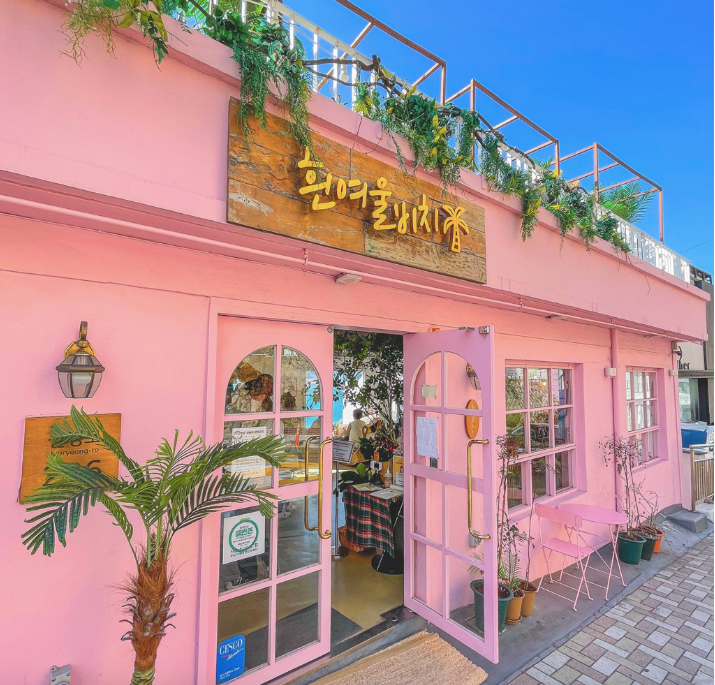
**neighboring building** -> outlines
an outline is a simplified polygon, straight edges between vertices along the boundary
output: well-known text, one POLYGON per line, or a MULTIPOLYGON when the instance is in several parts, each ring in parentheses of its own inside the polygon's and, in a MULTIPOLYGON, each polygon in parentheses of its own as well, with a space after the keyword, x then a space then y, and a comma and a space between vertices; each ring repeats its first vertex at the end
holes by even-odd
POLYGON ((715 414, 713 406, 713 399, 715 395, 713 372, 715 368, 713 352, 714 348, 713 333, 713 286, 712 275, 690 265, 691 283, 711 296, 706 308, 708 340, 702 343, 680 343, 678 352, 679 388, 681 419, 684 423, 699 422, 712 425, 715 414))
MULTIPOLYGON (((599 442, 612 435, 628 436, 642 448, 636 476, 664 507, 690 501, 690 464, 682 456, 675 344, 701 344, 707 337, 705 310, 711 292, 681 278, 685 261, 659 243, 626 258, 600 239, 588 251, 576 235, 561 236, 556 216, 541 209, 531 239, 522 241, 520 199, 492 191, 481 176, 464 170, 457 188, 445 196, 435 174, 403 175, 390 140, 378 125, 318 90, 308 104, 316 146, 335 175, 335 197, 300 194, 312 162, 274 116, 246 147, 236 121, 237 66, 230 49, 167 18, 171 54, 159 67, 135 30, 117 36, 114 56, 92 35, 82 69, 64 56, 65 0, 17 0, 4 4, 0 33, 0 246, 1 401, 0 570, 3 593, 0 634, 6 683, 47 683, 49 665, 71 663, 83 685, 127 683, 133 656, 120 617, 123 581, 133 562, 120 532, 100 511, 92 511, 51 558, 30 555, 20 542, 28 515, 17 494, 47 437, 30 441, 29 418, 67 415, 73 403, 92 413, 121 415, 121 445, 137 461, 152 457, 160 439, 195 430, 210 444, 272 433, 286 436, 291 461, 277 470, 253 463, 247 476, 280 499, 281 515, 270 520, 239 506, 177 533, 172 550, 176 617, 159 650, 157 683, 214 685, 218 646, 245 637, 245 669, 234 682, 260 685, 326 657, 331 650, 331 623, 364 629, 357 614, 342 621, 352 582, 330 587, 342 561, 331 562, 331 535, 319 535, 316 525, 335 533, 333 524, 332 493, 330 449, 304 467, 305 438, 332 436, 333 327, 401 334, 404 342, 404 604, 489 660, 498 661, 496 538, 497 437, 509 432, 522 446, 508 490, 512 521, 527 530, 532 501, 616 506, 622 486, 614 466, 605 464, 599 442), (105 374, 91 400, 65 399, 55 370, 82 320, 105 374), (442 223, 452 209, 453 234, 375 230, 381 192, 442 223), (239 514, 255 532, 255 554, 227 546, 223 525, 239 514), (484 566, 486 627, 482 636, 474 625, 473 566, 484 566), (490 443, 473 447, 473 481, 466 481, 470 432, 490 443), (489 536, 475 560, 475 531, 489 536), (469 233, 460 232, 458 205, 469 233)), ((354 49, 311 24, 323 56, 354 49)), ((546 570, 538 545, 532 552, 532 580, 546 570)), ((369 582, 352 602, 367 605, 374 594, 369 582)))

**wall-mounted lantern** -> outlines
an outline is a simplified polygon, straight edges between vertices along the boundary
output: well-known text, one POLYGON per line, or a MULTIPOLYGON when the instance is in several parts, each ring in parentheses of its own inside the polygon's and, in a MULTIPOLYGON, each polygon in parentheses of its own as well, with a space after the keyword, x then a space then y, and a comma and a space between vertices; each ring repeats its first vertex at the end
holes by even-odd
POLYGON ((60 386, 65 397, 82 399, 93 397, 100 384, 104 368, 96 357, 93 349, 86 339, 87 333, 87 322, 82 320, 79 331, 79 339, 68 346, 64 353, 65 359, 57 368, 60 386))

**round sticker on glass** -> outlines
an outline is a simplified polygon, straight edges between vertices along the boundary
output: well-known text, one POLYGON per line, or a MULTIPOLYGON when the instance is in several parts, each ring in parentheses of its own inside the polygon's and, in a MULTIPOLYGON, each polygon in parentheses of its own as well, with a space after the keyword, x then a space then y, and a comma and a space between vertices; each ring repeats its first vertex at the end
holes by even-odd
POLYGON ((265 553, 265 518, 258 512, 252 512, 236 517, 230 518, 224 521, 224 534, 222 554, 224 564, 265 553))

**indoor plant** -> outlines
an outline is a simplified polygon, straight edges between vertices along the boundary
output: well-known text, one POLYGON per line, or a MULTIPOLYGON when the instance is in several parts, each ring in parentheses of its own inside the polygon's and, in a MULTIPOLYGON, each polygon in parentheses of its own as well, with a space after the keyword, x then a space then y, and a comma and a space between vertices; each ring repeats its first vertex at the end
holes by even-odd
MULTIPOLYGON (((380 428, 375 436, 385 443, 384 447, 398 445, 399 429, 403 413, 403 360, 402 337, 390 334, 335 330, 334 355, 333 398, 359 407, 370 420, 380 420, 380 428)), ((361 450, 366 459, 373 459, 374 448, 367 456, 361 440, 361 450)))
POLYGON ((177 430, 172 443, 164 439, 154 455, 143 465, 127 456, 117 440, 107 433, 100 420, 72 407, 70 420, 58 420, 51 428, 50 435, 53 447, 60 447, 76 440, 93 440, 112 452, 129 474, 129 479, 115 478, 80 464, 65 462, 58 453, 52 451, 47 460, 48 483, 27 497, 27 512, 38 512, 25 522, 34 525, 22 535, 22 541, 33 555, 42 546, 43 554, 50 556, 55 550, 56 539, 65 547, 67 529, 74 532, 82 517, 99 502, 126 536, 136 567, 123 589, 128 593, 125 621, 132 626, 121 638, 131 643, 136 655, 131 685, 150 685, 154 682, 157 651, 173 616, 171 612, 173 575, 169 562, 173 538, 178 531, 231 504, 255 500, 263 516, 272 517, 274 496, 259 490, 239 473, 223 472, 224 468, 240 458, 259 456, 277 468, 284 454, 283 440, 275 435, 237 445, 207 447, 201 439, 190 434, 183 444, 179 443, 177 430), (144 528, 141 541, 135 541, 129 510, 136 512, 144 528))
POLYGON ((627 519, 627 530, 618 533, 617 553, 621 561, 633 565, 639 564, 646 539, 637 532, 640 526, 640 513, 638 503, 638 497, 640 490, 640 486, 636 485, 633 474, 633 464, 637 463, 638 453, 636 444, 628 438, 614 435, 601 442, 601 446, 606 464, 614 464, 623 485, 623 496, 621 500, 621 508, 627 519))

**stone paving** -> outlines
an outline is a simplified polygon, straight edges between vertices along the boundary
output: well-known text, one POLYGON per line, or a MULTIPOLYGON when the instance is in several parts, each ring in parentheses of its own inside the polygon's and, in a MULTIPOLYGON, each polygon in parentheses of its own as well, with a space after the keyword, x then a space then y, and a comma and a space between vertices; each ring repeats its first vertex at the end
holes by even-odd
POLYGON ((512 679, 509 685, 630 685, 634 684, 647 685, 711 685, 715 682, 713 662, 713 536, 710 535, 590 624, 525 672, 512 679))

